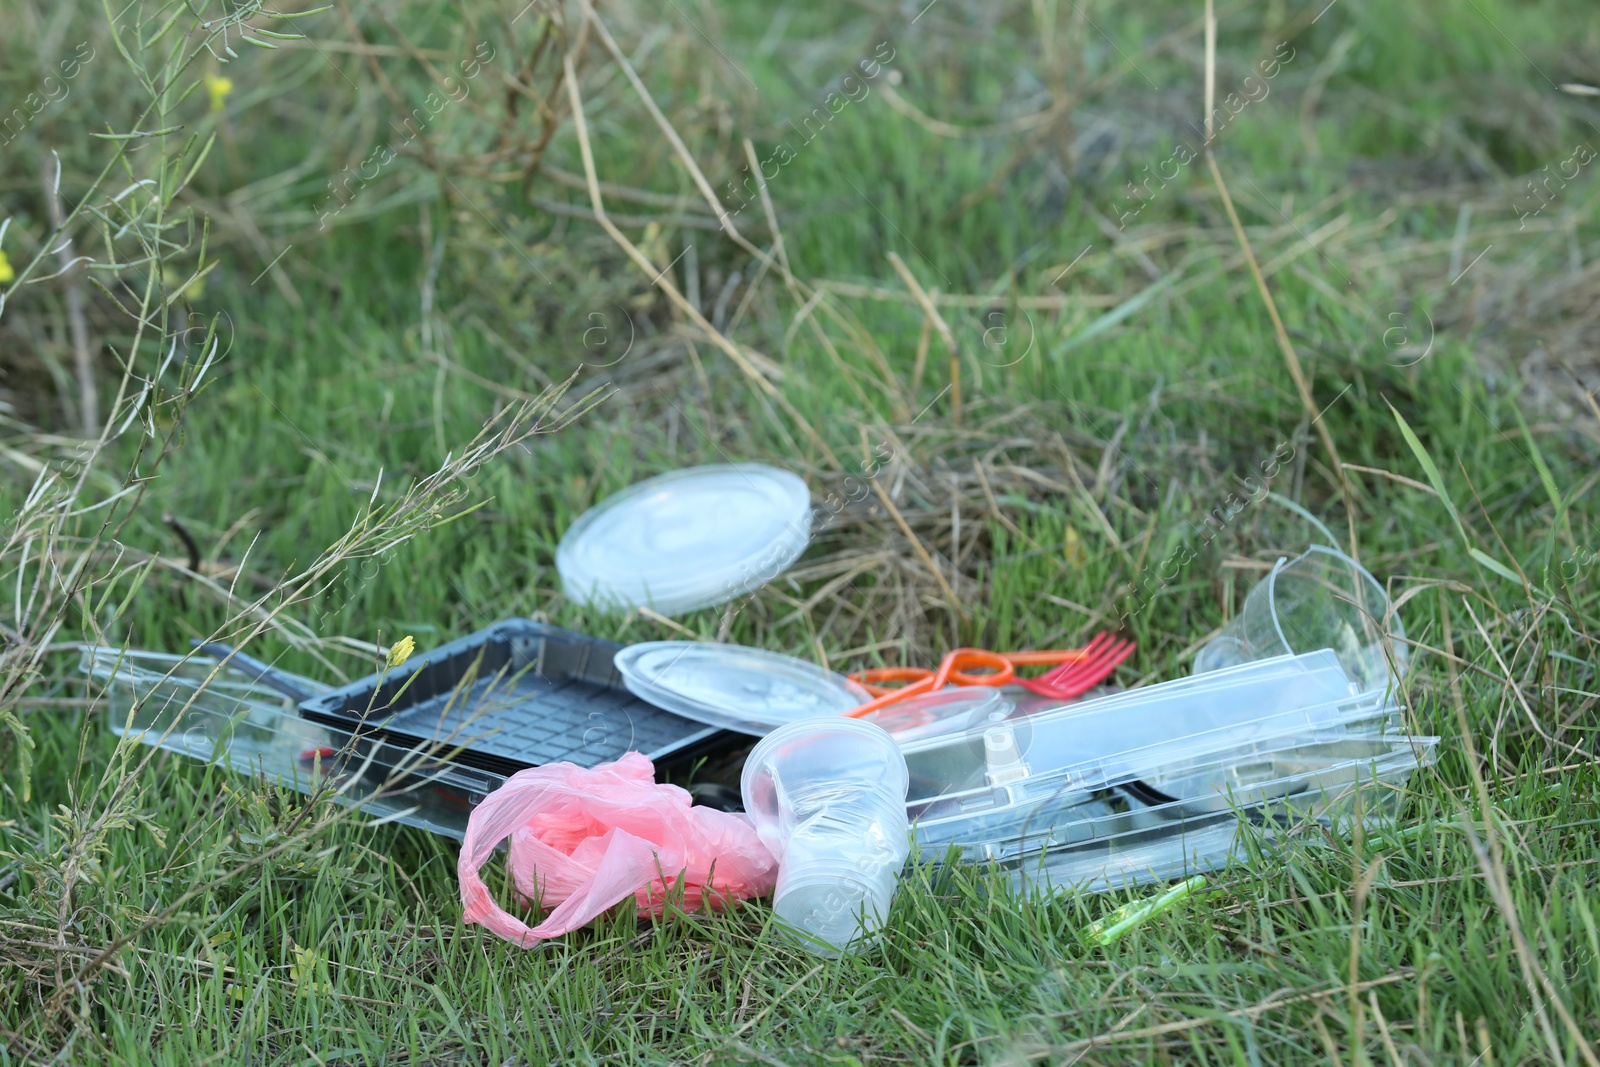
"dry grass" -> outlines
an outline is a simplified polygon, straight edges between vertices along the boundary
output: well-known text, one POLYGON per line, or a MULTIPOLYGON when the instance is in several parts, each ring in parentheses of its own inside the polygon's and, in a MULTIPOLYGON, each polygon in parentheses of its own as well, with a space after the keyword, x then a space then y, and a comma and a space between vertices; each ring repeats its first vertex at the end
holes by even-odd
MULTIPOLYGON (((179 1058, 191 1014, 235 1057, 251 1027, 277 1059, 427 1020, 393 1058, 669 1056, 769 1060, 794 1046, 808 1059, 981 1060, 1313 1057, 1419 1060, 1501 1048, 1503 1060, 1590 1061, 1596 987, 1578 960, 1590 905, 1596 607, 1592 581, 1551 577, 1591 547, 1599 422, 1593 194, 1583 185, 1524 225, 1508 207, 1527 174, 1565 151, 1586 100, 1553 97, 1497 61, 1480 77, 1382 69, 1400 26, 1437 51, 1473 31, 1362 8, 1347 24, 1281 5, 1224 4, 1220 47, 1199 4, 1165 10, 1160 31, 1092 6, 940 4, 920 19, 866 2, 786 52, 761 84, 829 85, 877 40, 894 39, 905 78, 878 82, 873 118, 846 118, 730 216, 725 196, 788 134, 720 42, 754 16, 697 7, 678 20, 624 5, 490 5, 447 25, 426 4, 375 9, 342 1, 304 20, 273 21, 247 9, 131 71, 102 22, 81 21, 100 58, 23 144, 62 152, 61 216, 35 159, 7 162, 7 251, 21 278, 0 310, 2 465, 18 512, 0 549, 0 698, 6 778, 3 960, 20 978, 4 1009, 9 1056, 119 1058, 118 1011, 179 1058), (1056 646, 1122 624, 1142 645, 1124 685, 1171 675, 1271 559, 1315 536, 1325 520, 1391 578, 1418 652, 1412 715, 1457 741, 1411 809, 1428 846, 1375 852, 1361 842, 1296 843, 1279 865, 1225 882, 1213 906, 1119 955, 1088 959, 1071 932, 1097 904, 1002 901, 977 872, 917 875, 882 956, 825 974, 783 952, 751 915, 637 931, 621 918, 548 960, 510 960, 437 918, 451 904, 438 843, 365 838, 349 819, 252 783, 193 782, 152 750, 106 744, 91 714, 66 729, 40 713, 79 711, 67 650, 203 636, 266 648, 328 678, 363 673, 403 620, 425 616, 449 634, 515 611, 635 637, 678 631, 793 650, 840 668, 931 659, 956 644, 1056 646), (561 600, 547 545, 569 515, 644 472, 725 458, 772 457, 803 475, 829 513, 804 561, 753 598, 684 620, 590 618, 561 600), (1282 40, 1305 53, 1244 122, 1119 230, 1121 188, 1282 40), (1118 597, 1194 537, 1260 454, 1291 450, 1271 497, 1228 522, 1195 565, 1131 617, 1118 597), (250 24, 311 34, 222 67, 201 43, 250 24), (359 384, 333 394, 293 354, 307 344, 349 361, 359 384), (470 89, 412 130, 402 123, 449 77, 470 89), (1389 406, 1420 433, 1442 472, 1437 484, 1403 440, 1389 406), (545 991, 537 1005, 498 1000, 506 973, 545 991), (106 142, 86 131, 162 128, 169 112, 183 132, 106 142), (221 111, 205 110, 205 72, 236 80, 221 111), (334 192, 383 142, 395 161, 334 192), (351 561, 405 561, 349 589, 351 561), (62 273, 62 233, 97 264, 62 273), (471 78, 462 66, 487 39, 501 45, 471 78), (931 185, 912 163, 927 155, 948 167, 931 185), (576 366, 583 399, 555 413, 576 366), (225 438, 258 433, 247 462, 225 438), (1528 1027, 1483 1009, 1514 1003, 1528 1027)), ((15 49, 50 54, 81 22, 29 3, 15 49)), ((1592 41, 1558 75, 1590 81, 1592 41)), ((1540 22, 1523 45, 1548 64, 1540 22)))

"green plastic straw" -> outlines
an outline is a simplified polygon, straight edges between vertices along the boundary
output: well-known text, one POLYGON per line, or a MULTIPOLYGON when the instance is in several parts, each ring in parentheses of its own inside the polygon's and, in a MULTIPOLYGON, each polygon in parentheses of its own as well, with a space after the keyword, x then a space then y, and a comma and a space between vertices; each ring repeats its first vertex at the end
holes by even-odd
POLYGON ((1153 917, 1176 905, 1207 884, 1204 876, 1197 875, 1170 888, 1156 897, 1129 903, 1118 908, 1110 914, 1090 924, 1085 931, 1089 939, 1102 946, 1110 944, 1153 917))

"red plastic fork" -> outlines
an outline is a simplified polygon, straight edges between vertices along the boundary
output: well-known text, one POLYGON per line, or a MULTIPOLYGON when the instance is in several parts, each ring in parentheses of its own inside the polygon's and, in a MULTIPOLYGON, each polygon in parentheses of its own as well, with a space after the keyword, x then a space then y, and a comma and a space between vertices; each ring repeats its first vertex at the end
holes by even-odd
POLYGON ((1101 631, 1083 649, 1082 658, 1067 662, 1034 679, 1014 678, 1013 682, 1036 694, 1050 698, 1066 700, 1080 696, 1109 676, 1137 648, 1134 641, 1114 637, 1109 633, 1101 631))

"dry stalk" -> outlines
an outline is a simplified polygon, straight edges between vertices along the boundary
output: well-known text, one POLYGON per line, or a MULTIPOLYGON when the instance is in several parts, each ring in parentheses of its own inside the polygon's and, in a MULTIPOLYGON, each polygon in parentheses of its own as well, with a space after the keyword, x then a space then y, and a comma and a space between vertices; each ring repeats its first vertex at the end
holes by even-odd
MULTIPOLYGON (((90 343, 82 284, 70 237, 63 236, 58 247, 59 273, 63 280, 68 324, 74 352, 74 363, 79 389, 79 413, 83 436, 89 438, 95 437, 100 428, 93 351, 90 343)), ((65 230, 60 198, 60 161, 45 160, 42 167, 46 201, 49 207, 52 226, 58 231, 65 230)))
POLYGON ((581 96, 571 56, 563 58, 568 94, 595 220, 641 270, 652 276, 654 285, 661 289, 676 308, 695 324, 714 345, 723 352, 758 390, 781 407, 808 436, 815 447, 837 467, 840 462, 814 428, 739 346, 709 322, 693 304, 687 300, 664 271, 659 271, 649 257, 616 226, 607 215, 599 185, 581 96))
POLYGON ((1328 427, 1322 420, 1307 379, 1238 215, 1213 153, 1213 123, 1215 84, 1216 21, 1213 0, 1205 0, 1205 119, 1206 137, 1204 152, 1208 168, 1218 191, 1236 238, 1270 318, 1276 339, 1305 410, 1317 432, 1340 484, 1344 500, 1351 556, 1359 560, 1359 549, 1355 526, 1355 510, 1350 485, 1328 427))
MULTIPOLYGON (((1458 704, 1456 710, 1461 739, 1487 842, 1487 851, 1468 822, 1462 824, 1511 938, 1526 985, 1533 1001, 1535 1016, 1556 1063, 1564 1062, 1560 1043, 1545 1010, 1545 999, 1547 995, 1586 1063, 1591 1067, 1600 1067, 1600 1061, 1564 1001, 1539 963, 1523 932, 1507 874, 1494 806, 1480 767, 1471 728, 1464 706, 1458 704)), ((1462 602, 1484 639, 1493 646, 1467 601, 1462 602)))
POLYGON ((946 349, 949 360, 949 379, 952 398, 952 418, 955 425, 959 427, 961 419, 961 392, 959 356, 953 333, 937 310, 936 299, 923 289, 897 252, 890 251, 888 259, 918 304, 931 328, 938 333, 946 349))

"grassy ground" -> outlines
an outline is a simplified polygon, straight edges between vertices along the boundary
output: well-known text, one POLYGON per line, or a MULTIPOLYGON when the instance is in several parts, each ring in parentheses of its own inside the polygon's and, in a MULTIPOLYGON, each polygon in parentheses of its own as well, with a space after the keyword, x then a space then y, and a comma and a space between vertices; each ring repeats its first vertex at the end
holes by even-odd
MULTIPOLYGON (((97 9, 20 4, 6 50, 5 100, 45 99, 9 139, 0 176, 9 264, 52 255, 0 312, 4 510, 16 514, 40 468, 81 472, 73 320, 88 327, 105 418, 125 358, 167 398, 99 453, 76 506, 139 487, 101 512, 62 515, 59 542, 6 542, 0 899, 0 1061, 257 1062, 1176 1062, 1593 1063, 1600 1022, 1600 894, 1596 890, 1597 713, 1600 226, 1594 179, 1600 100, 1560 86, 1600 84, 1600 25, 1583 2, 1222 3, 1216 54, 1216 163, 1249 245, 1247 258, 1201 148, 1206 70, 1201 4, 943 3, 607 8, 604 22, 750 248, 724 234, 671 141, 577 6, 352 4, 266 25, 307 39, 200 56, 181 79, 227 76, 167 105, 184 132, 117 142, 90 133, 140 129, 141 90, 97 9), (375 647, 412 633, 423 648, 515 614, 626 641, 692 635, 758 645, 847 668, 933 660, 950 646, 1054 647, 1121 623, 1141 644, 1117 679, 1127 686, 1176 676, 1273 558, 1335 538, 1389 584, 1415 648, 1409 712, 1421 732, 1444 734, 1440 763, 1409 782, 1404 843, 1308 833, 1212 880, 1218 891, 1101 950, 1078 934, 1124 895, 1020 900, 980 869, 919 869, 907 879, 879 948, 823 963, 788 948, 763 905, 648 924, 621 913, 531 953, 459 925, 452 841, 361 820, 178 757, 119 747, 75 674, 75 641, 179 651, 195 636, 256 630, 250 652, 334 682, 371 671, 375 647), (849 499, 794 570, 733 612, 707 610, 675 621, 599 615, 565 602, 552 566, 558 536, 587 505, 645 475, 725 459, 767 460, 805 474, 817 499, 849 499), (74 301, 55 264, 41 165, 59 150, 68 209, 91 189, 105 216, 77 218, 78 250, 107 260, 117 191, 215 133, 214 146, 171 205, 157 259, 103 274, 74 301), (463 495, 403 516, 418 536, 376 559, 323 555, 374 504, 394 508, 494 416, 577 371, 568 399, 603 393, 572 425, 510 447, 457 483, 463 495), (648 270, 595 222, 561 57, 570 45, 605 207, 648 270), (57 599, 52 630, 30 600, 42 550, 106 580, 57 599), (174 340, 192 371, 214 320, 227 350, 194 396, 153 369, 174 340), (1203 522, 1275 455, 1274 495, 1211 528, 1203 522), (909 288, 890 255, 936 300, 960 370, 909 288), (70 80, 57 65, 82 39, 95 53, 70 80), (866 495, 856 479, 875 449, 891 457, 866 495), (1251 273, 1254 259, 1285 326, 1281 340, 1251 273), (745 138, 767 178, 769 216, 746 164, 745 138), (107 186, 90 186, 119 145, 132 145, 107 186), (130 317, 148 280, 163 311, 130 317), (239 612, 258 596, 271 625, 239 612)), ((111 12, 131 54, 170 9, 111 12)))

